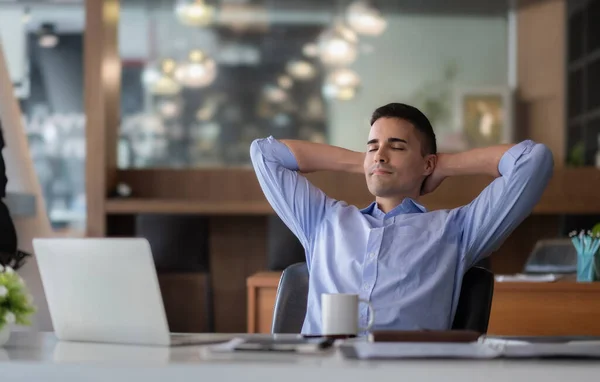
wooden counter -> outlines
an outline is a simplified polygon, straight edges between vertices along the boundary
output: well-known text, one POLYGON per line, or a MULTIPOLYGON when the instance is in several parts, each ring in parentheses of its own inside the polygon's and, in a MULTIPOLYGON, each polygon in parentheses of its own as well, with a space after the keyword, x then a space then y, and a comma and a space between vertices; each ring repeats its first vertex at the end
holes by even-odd
MULTIPOLYGON (((496 283, 488 332, 494 335, 589 335, 600 336, 600 283, 577 283, 569 280, 552 283, 496 283)), ((270 333, 275 298, 281 272, 260 272, 248 278, 248 333, 270 333)))
POLYGON ((247 290, 248 294, 247 309, 247 333, 270 333, 277 289, 281 274, 281 272, 261 272, 253 275, 247 279, 247 290))
POLYGON ((569 280, 550 283, 496 283, 489 326, 489 334, 506 335, 600 335, 600 282, 590 283, 579 283, 569 280))
MULTIPOLYGON (((133 189, 133 199, 106 199, 106 213, 114 215, 146 212, 169 213, 189 213, 215 215, 245 215, 272 214, 273 210, 267 202, 257 180, 255 172, 250 167, 230 168, 180 169, 152 169, 120 170, 116 173, 118 181, 128 184, 133 189)), ((597 191, 600 187, 600 170, 594 167, 555 168, 553 175, 541 199, 534 209, 533 214, 547 215, 558 214, 600 214, 600 200, 597 196, 597 191)), ((492 178, 487 176, 462 176, 447 178, 436 191, 421 198, 421 202, 430 210, 453 208, 468 204, 491 182, 492 178)), ((374 200, 366 186, 364 175, 335 172, 319 172, 306 175, 308 179, 331 197, 362 207, 369 205, 374 200)))

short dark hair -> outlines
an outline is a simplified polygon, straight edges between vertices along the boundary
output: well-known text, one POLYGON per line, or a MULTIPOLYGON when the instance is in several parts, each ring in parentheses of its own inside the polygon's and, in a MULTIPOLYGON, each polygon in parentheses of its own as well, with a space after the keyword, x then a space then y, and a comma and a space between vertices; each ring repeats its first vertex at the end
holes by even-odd
POLYGON ((418 109, 409 105, 401 103, 390 103, 380 107, 373 112, 370 123, 371 127, 379 118, 394 118, 403 119, 411 123, 421 134, 425 139, 421 146, 422 155, 433 154, 437 153, 436 137, 431 124, 427 117, 418 109))

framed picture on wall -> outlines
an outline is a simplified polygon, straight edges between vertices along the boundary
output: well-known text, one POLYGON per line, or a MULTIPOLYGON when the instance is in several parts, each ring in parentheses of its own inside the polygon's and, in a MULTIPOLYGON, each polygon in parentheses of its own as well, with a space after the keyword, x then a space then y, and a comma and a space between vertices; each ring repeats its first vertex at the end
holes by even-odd
POLYGON ((456 105, 455 110, 458 129, 461 133, 465 144, 468 148, 481 147, 505 143, 512 143, 514 139, 513 112, 513 101, 511 92, 508 87, 497 87, 493 88, 463 88, 458 90, 456 96, 456 105))

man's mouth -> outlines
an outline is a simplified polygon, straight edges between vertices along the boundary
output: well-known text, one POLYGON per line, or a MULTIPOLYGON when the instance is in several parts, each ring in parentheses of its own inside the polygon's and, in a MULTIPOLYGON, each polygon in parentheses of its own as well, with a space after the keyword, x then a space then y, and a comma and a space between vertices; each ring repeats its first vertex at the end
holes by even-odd
POLYGON ((375 169, 372 173, 372 175, 390 175, 391 173, 392 172, 380 169, 375 169))

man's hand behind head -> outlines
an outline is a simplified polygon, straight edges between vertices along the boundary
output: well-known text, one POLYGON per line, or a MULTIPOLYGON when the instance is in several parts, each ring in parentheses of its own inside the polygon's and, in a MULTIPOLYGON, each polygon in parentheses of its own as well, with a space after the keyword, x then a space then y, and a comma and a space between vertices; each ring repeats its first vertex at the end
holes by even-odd
POLYGON ((442 183, 447 176, 443 172, 443 164, 444 160, 448 154, 437 154, 437 158, 436 165, 434 169, 433 173, 428 176, 423 183, 421 190, 421 196, 432 192, 436 190, 438 186, 442 183))

